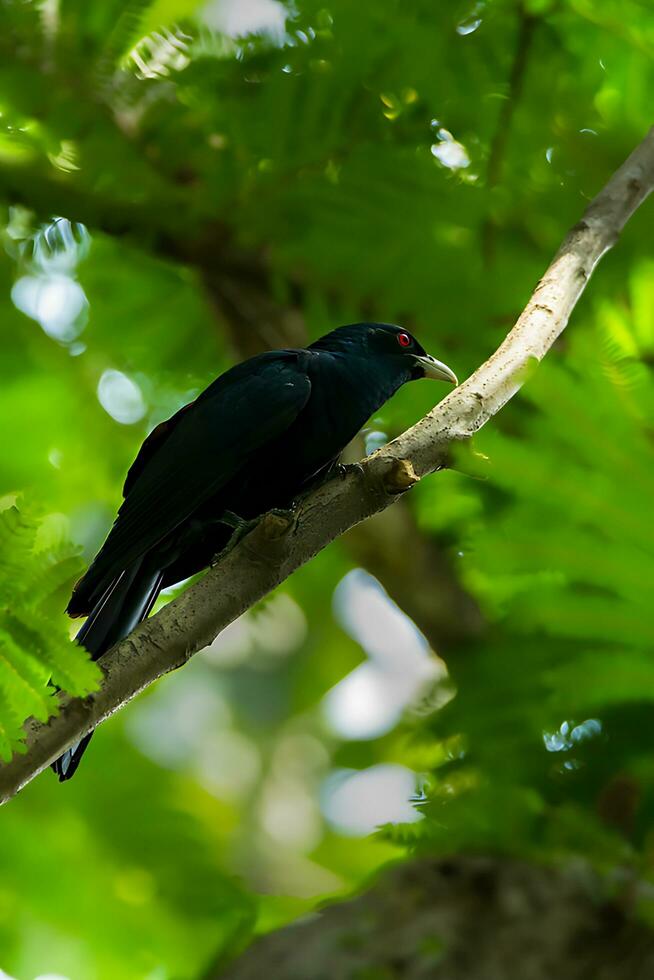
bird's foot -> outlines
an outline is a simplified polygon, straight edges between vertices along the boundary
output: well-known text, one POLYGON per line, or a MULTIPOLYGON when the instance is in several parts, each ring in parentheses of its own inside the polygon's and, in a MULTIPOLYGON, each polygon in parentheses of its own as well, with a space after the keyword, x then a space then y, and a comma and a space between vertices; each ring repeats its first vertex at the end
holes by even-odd
POLYGON ((351 473, 357 473, 361 475, 365 472, 361 462, 347 463, 342 463, 338 462, 335 467, 335 474, 341 478, 344 478, 351 473))
POLYGON ((245 532, 249 525, 254 525, 257 519, 249 520, 242 518, 234 512, 226 509, 216 521, 216 523, 222 524, 232 528, 235 531, 244 530, 245 532))
POLYGON ((216 523, 232 528, 232 533, 225 546, 214 555, 211 563, 211 567, 215 566, 219 560, 232 550, 258 523, 259 518, 248 520, 243 518, 231 511, 226 510, 216 519, 216 523))
POLYGON ((318 477, 309 482, 305 489, 294 498, 292 505, 294 509, 300 508, 306 498, 311 496, 314 492, 335 479, 344 479, 348 474, 356 472, 360 474, 364 472, 362 464, 358 462, 344 464, 337 461, 327 469, 318 477))
POLYGON ((265 519, 271 516, 278 519, 288 526, 294 519, 295 515, 293 509, 272 508, 272 509, 253 519, 247 520, 240 517, 231 511, 224 511, 217 522, 233 528, 233 532, 225 546, 212 558, 211 567, 217 564, 220 559, 224 557, 230 552, 256 527, 265 519))

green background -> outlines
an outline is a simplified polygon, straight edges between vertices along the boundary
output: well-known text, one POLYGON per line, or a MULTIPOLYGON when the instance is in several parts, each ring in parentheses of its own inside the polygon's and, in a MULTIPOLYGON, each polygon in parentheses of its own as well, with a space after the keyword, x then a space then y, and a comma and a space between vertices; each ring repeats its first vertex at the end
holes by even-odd
MULTIPOLYGON (((50 711, 49 678, 78 694, 92 687, 98 675, 71 644, 63 609, 70 586, 102 540, 118 507, 123 476, 145 434, 235 361, 260 349, 312 339, 336 325, 368 318, 402 323, 463 378, 493 350, 512 324, 570 225, 646 131, 651 120, 654 20, 649 4, 635 0, 444 3, 423 2, 247 4, 247 14, 277 28, 237 38, 238 10, 228 2, 5 2, 0 5, 0 313, 2 352, 0 359, 0 740, 6 757, 26 716, 50 711)), ((643 206, 592 280, 568 331, 519 395, 449 471, 424 481, 397 509, 404 522, 398 534, 385 518, 331 546, 182 671, 157 684, 100 729, 76 779, 62 787, 46 772, 0 812, 0 968, 22 980, 53 973, 76 980, 196 978, 264 931, 358 885, 382 863, 412 850, 489 849, 554 859, 579 854, 606 868, 630 862, 649 875, 654 837, 652 570, 654 283, 651 204, 643 206), (400 702, 375 725, 356 713, 376 704, 370 685, 344 708, 342 680, 371 664, 386 693, 413 672, 425 681, 418 710, 400 702), (384 651, 365 628, 377 614, 389 630, 384 651), (349 782, 360 794, 334 817, 338 791, 349 782), (334 703, 346 713, 350 727, 334 723, 334 703)), ((417 383, 403 389, 369 426, 368 449, 412 425, 445 390, 417 383)))

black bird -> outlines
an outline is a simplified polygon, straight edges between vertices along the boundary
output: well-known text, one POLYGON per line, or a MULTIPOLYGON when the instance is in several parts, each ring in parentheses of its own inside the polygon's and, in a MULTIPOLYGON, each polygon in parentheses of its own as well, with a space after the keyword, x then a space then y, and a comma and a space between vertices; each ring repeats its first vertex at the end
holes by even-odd
MULTIPOLYGON (((273 508, 288 508, 300 492, 329 473, 342 451, 364 424, 406 381, 426 377, 458 383, 452 370, 428 354, 414 337, 397 325, 362 323, 338 328, 304 349, 277 350, 258 355, 228 370, 195 399, 149 433, 128 473, 123 492, 124 499, 109 535, 84 576, 75 587, 66 611, 73 617, 88 616, 76 639, 96 659, 127 634, 150 612, 160 590, 205 569, 233 534, 230 514, 249 521, 273 508)), ((91 737, 91 732, 52 764, 61 782, 73 776, 91 737)))

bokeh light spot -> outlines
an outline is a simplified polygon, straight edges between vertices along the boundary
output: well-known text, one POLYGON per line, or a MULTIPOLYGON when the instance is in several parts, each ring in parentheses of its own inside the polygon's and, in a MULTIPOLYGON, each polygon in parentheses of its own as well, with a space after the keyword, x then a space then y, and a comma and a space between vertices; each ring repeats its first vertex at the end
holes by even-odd
POLYGON ((107 413, 118 422, 122 424, 133 424, 143 418, 147 411, 147 407, 139 386, 131 378, 119 371, 111 369, 105 371, 100 379, 97 392, 98 400, 107 413))
POLYGON ((322 810, 329 823, 342 834, 350 836, 366 836, 385 823, 403 823, 416 822, 424 818, 409 802, 416 794, 417 784, 416 775, 409 769, 399 764, 379 764, 364 770, 337 770, 330 775, 322 786, 322 810))

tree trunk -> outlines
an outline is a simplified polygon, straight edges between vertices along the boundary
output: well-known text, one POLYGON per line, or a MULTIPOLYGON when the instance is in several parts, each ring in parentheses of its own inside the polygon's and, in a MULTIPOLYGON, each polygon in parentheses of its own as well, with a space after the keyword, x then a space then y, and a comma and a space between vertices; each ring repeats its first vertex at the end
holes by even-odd
POLYGON ((349 901, 328 906, 319 913, 257 940, 243 955, 226 968, 215 967, 206 973, 205 980, 352 980, 590 980, 650 980, 654 975, 654 934, 635 914, 642 901, 644 889, 625 872, 606 881, 581 862, 558 867, 542 866, 513 859, 481 856, 456 856, 447 858, 414 860, 386 872, 370 891, 349 901))

